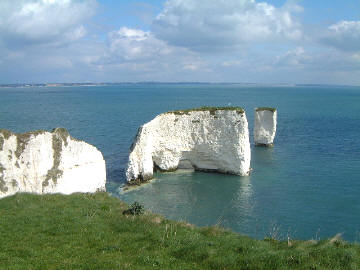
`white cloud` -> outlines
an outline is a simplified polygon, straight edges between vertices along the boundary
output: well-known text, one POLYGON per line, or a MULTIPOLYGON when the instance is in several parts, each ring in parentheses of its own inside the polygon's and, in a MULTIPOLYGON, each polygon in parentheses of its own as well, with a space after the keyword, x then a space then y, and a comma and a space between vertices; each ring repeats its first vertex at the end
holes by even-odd
POLYGON ((304 67, 310 60, 311 62, 311 57, 307 54, 303 47, 297 47, 296 49, 290 50, 285 53, 281 55, 276 57, 274 64, 275 65, 279 67, 288 67, 290 66, 300 68, 304 67))
POLYGON ((200 58, 196 59, 190 59, 190 58, 183 61, 182 62, 181 67, 182 65, 182 70, 191 71, 195 72, 195 71, 203 73, 206 73, 204 74, 214 71, 209 67, 209 63, 208 63, 200 58))
POLYGON ((95 13, 96 2, 92 0, 72 1, 74 0, 1 0, 0 7, 0 40, 9 47, 23 47, 29 44, 47 44, 57 42, 61 43, 78 39, 84 36, 86 32, 83 23, 95 13))
MULTIPOLYGON (((101 32, 96 32, 98 36, 87 34, 87 22, 95 12, 96 2, 91 0, 0 0, 0 83, 17 82, 26 82, 117 81, 226 81, 231 82, 346 83, 360 84, 359 22, 342 21, 329 27, 326 32, 326 44, 331 48, 317 44, 310 44, 304 41, 301 26, 293 15, 301 8, 289 2, 279 9, 269 4, 252 0, 173 0, 167 1, 162 11, 155 20, 152 30, 136 29, 126 25, 101 32), (61 44, 67 46, 53 46, 61 44)), ((96 18, 89 22, 96 23, 96 18)))
POLYGON ((194 50, 215 49, 221 49, 241 45, 247 42, 283 39, 298 39, 302 36, 300 25, 293 17, 293 12, 299 11, 300 7, 289 3, 280 8, 277 8, 265 2, 257 2, 254 0, 199 0, 195 1, 191 0, 170 0, 165 3, 163 11, 157 16, 153 24, 153 31, 158 38, 165 40, 173 45, 187 47, 194 50))
POLYGON ((337 23, 329 26, 325 34, 321 39, 322 43, 326 45, 334 47, 340 50, 353 52, 360 51, 360 21, 341 21, 337 23))
POLYGON ((159 40, 153 36, 150 32, 144 31, 137 29, 133 29, 125 27, 121 27, 118 31, 114 31, 109 34, 109 39, 110 55, 113 61, 118 61, 120 58, 124 61, 143 60, 155 58, 161 56, 165 56, 171 53, 172 49, 163 41, 159 40), (116 55, 116 59, 114 58, 116 55))
MULTIPOLYGON (((275 70, 288 70, 293 72, 298 71, 309 73, 309 71, 312 75, 321 74, 318 78, 324 77, 330 81, 334 79, 329 76, 325 77, 324 74, 328 73, 329 74, 344 73, 348 72, 349 77, 348 80, 350 81, 356 78, 351 75, 360 71, 359 58, 357 60, 357 54, 350 54, 346 52, 323 48, 319 50, 319 48, 315 50, 306 50, 302 47, 298 47, 288 51, 280 55, 276 56, 275 61, 269 65, 275 70)), ((357 77, 356 81, 360 81, 357 77)), ((342 82, 345 84, 350 82, 342 82)))
POLYGON ((109 34, 109 50, 106 58, 105 59, 105 63, 117 63, 126 64, 134 70, 140 71, 142 70, 148 72, 157 73, 156 67, 160 70, 167 69, 167 72, 171 71, 175 73, 185 71, 196 72, 211 72, 207 62, 203 60, 200 56, 186 48, 177 47, 168 44, 164 41, 155 37, 151 32, 128 28, 123 26, 122 28, 109 34))

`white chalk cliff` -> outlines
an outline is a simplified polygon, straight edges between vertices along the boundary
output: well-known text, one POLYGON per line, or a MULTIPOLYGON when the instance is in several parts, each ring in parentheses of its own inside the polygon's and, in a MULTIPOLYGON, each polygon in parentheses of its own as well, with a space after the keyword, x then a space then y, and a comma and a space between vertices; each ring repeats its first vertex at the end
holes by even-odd
POLYGON ((136 180, 145 181, 153 177, 154 166, 164 171, 171 171, 181 167, 192 168, 196 170, 212 171, 240 175, 248 175, 250 170, 250 159, 251 155, 249 139, 248 122, 244 111, 240 108, 215 108, 209 107, 183 111, 170 112, 159 115, 151 121, 143 125, 139 130, 131 149, 126 175, 129 182, 136 180))
POLYGON ((273 108, 256 108, 255 111, 255 116, 254 137, 254 141, 256 145, 267 146, 272 146, 276 134, 277 116, 277 110, 273 108))
POLYGON ((75 192, 93 192, 105 189, 106 175, 105 162, 101 153, 93 146, 84 142, 72 138, 66 130, 62 128, 56 128, 52 132, 40 131, 32 132, 21 134, 16 134, 6 130, 0 130, 0 197, 8 196, 17 192, 44 193, 58 193, 69 194, 75 192))

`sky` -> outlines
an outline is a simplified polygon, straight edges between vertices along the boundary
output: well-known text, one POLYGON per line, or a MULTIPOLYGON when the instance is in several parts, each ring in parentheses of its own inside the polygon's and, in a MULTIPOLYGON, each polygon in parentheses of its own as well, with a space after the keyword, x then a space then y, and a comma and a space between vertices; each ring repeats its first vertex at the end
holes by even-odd
POLYGON ((0 84, 13 83, 106 82, 134 82, 147 81, 170 82, 208 82, 314 84, 360 85, 360 0, 266 0, 262 1, 248 0, 170 0, 166 1, 106 0, 0 0, 0 84))

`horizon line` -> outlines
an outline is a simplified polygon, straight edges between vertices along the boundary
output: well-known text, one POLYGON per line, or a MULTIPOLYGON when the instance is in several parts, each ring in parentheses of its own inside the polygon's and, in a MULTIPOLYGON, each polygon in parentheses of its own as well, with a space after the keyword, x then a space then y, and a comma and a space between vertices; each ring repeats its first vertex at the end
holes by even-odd
POLYGON ((93 86, 110 85, 133 84, 235 84, 242 85, 276 86, 290 86, 294 87, 299 86, 321 86, 344 87, 359 87, 360 85, 333 84, 317 83, 266 83, 244 82, 214 82, 192 81, 178 81, 174 82, 158 81, 140 81, 134 82, 128 81, 130 82, 55 82, 33 83, 26 82, 20 83, 0 83, 0 87, 50 87, 73 86, 93 86))

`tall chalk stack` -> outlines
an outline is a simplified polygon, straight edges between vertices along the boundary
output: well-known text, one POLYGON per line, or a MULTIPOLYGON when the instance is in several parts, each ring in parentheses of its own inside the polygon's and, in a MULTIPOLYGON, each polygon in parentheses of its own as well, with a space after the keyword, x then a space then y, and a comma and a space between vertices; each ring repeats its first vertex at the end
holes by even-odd
POLYGON ((203 171, 212 171, 240 175, 248 175, 250 171, 250 160, 251 156, 247 118, 243 109, 234 107, 219 108, 213 107, 203 107, 189 110, 168 112, 159 115, 151 121, 145 124, 140 128, 132 146, 126 175, 129 182, 143 182, 153 178, 154 167, 158 167, 163 171, 173 171, 186 164, 187 168, 192 167, 196 170, 203 171))
POLYGON ((277 116, 277 110, 274 108, 265 107, 255 108, 255 118, 254 137, 254 141, 256 146, 260 146, 271 147, 273 146, 273 142, 276 134, 277 116))

